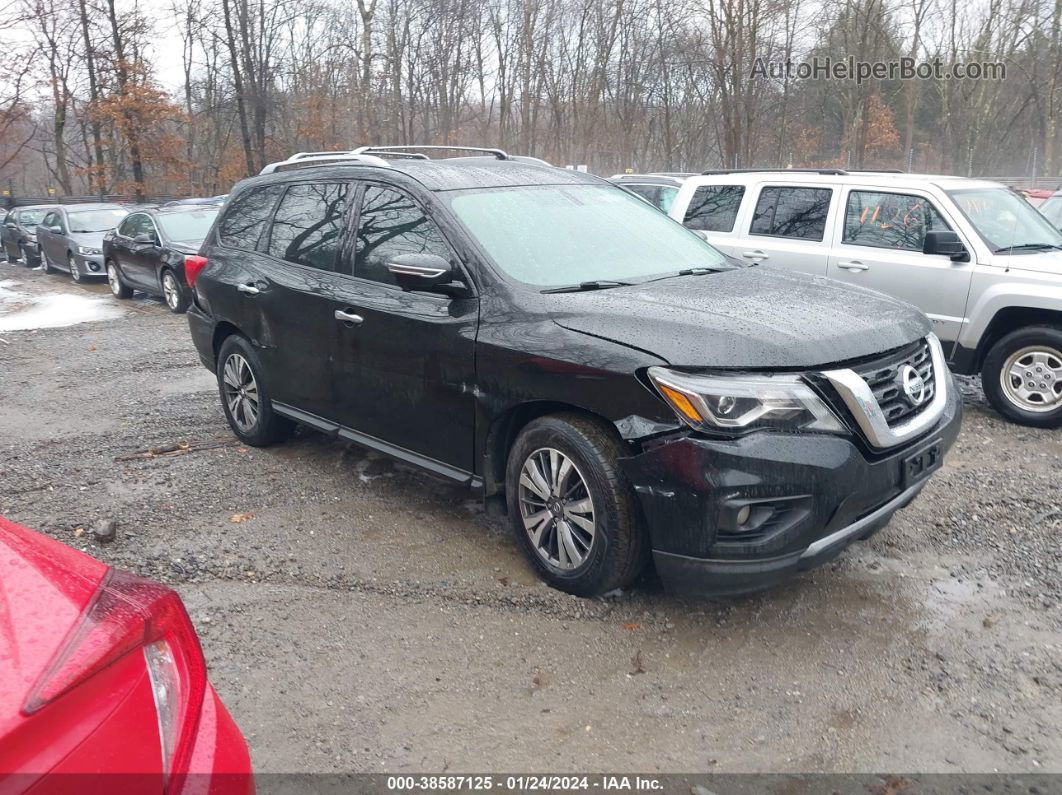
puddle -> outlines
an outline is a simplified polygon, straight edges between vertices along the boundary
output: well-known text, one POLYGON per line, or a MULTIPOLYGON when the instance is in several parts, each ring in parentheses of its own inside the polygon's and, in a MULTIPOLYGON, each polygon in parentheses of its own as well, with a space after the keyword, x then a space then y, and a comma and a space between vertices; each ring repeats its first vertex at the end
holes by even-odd
POLYGON ((111 298, 92 298, 79 295, 58 293, 35 296, 16 290, 20 283, 13 280, 0 281, 0 331, 28 330, 63 327, 84 323, 113 319, 121 316, 126 312, 111 298))

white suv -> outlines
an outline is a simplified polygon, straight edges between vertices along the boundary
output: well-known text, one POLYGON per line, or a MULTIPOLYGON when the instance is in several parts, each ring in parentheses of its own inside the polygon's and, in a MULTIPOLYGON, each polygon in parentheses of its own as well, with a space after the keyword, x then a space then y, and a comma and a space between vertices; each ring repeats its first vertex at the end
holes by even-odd
POLYGON ((1021 197, 998 183, 955 177, 829 169, 712 171, 684 180, 668 214, 734 257, 772 267, 796 270, 877 290, 906 300, 923 310, 932 321, 954 371, 963 374, 981 373, 986 396, 1002 414, 1021 424, 1052 428, 1062 427, 1062 234, 1021 197))

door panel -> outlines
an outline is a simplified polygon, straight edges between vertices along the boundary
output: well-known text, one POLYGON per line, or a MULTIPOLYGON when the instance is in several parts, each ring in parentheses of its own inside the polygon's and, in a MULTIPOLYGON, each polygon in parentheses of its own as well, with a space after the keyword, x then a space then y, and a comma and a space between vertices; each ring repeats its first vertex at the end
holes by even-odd
POLYGON ((740 234, 728 241, 729 253, 749 262, 822 276, 827 274, 829 250, 826 233, 836 212, 836 190, 829 187, 794 185, 762 185, 750 188, 745 192, 754 194, 747 198, 739 219, 740 234))
POLYGON ((334 320, 333 378, 340 424, 464 471, 473 470, 475 361, 474 348, 478 317, 478 299, 405 291, 394 285, 385 265, 391 255, 402 253, 434 253, 454 261, 453 251, 413 197, 393 189, 369 184, 364 188, 354 247, 343 259, 354 276, 346 278, 332 308, 342 314, 334 320))
POLYGON ((973 262, 956 262, 945 256, 923 254, 921 250, 926 230, 932 229, 959 229, 939 211, 927 195, 914 191, 900 193, 863 188, 848 188, 844 192, 840 227, 830 254, 828 276, 855 285, 871 288, 912 303, 928 315, 938 336, 945 341, 956 341, 961 330, 973 272, 973 262))

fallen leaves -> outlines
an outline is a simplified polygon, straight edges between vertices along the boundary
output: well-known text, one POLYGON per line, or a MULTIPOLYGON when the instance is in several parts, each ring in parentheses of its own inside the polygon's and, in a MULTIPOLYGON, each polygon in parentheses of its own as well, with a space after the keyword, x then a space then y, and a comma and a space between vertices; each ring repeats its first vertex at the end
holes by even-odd
POLYGON ((642 624, 634 622, 625 623, 621 626, 625 631, 632 632, 636 631, 641 629, 642 624))
POLYGON ((255 514, 247 512, 249 513, 239 513, 235 514, 230 517, 230 522, 236 524, 247 522, 255 518, 255 514))

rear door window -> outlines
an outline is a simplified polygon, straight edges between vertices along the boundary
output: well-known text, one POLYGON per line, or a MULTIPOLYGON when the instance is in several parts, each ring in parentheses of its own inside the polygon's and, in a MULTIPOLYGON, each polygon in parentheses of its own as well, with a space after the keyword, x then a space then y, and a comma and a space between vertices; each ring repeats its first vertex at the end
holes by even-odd
POLYGON ((342 237, 349 185, 345 183, 294 184, 288 188, 275 213, 269 240, 268 253, 292 263, 325 270, 333 270, 342 237))
POLYGON ((263 230, 283 189, 283 185, 271 185, 251 189, 240 194, 228 207, 219 225, 219 237, 222 243, 228 246, 251 250, 256 249, 263 230))
POLYGON ((704 185, 695 189, 682 223, 690 229, 717 232, 732 232, 746 187, 739 185, 704 185))
POLYGON ((451 255, 448 245, 435 223, 428 218, 414 200, 403 192, 376 185, 368 185, 364 192, 359 218, 353 267, 353 276, 387 284, 398 284, 386 266, 391 257, 403 254, 434 254, 450 261, 451 255))
POLYGON ((823 239, 833 189, 804 187, 770 186, 762 188, 754 213, 749 234, 819 241, 823 239))
POLYGON ((927 198, 909 194, 863 191, 851 191, 846 204, 844 228, 842 242, 846 244, 922 252, 926 232, 951 229, 927 198))

